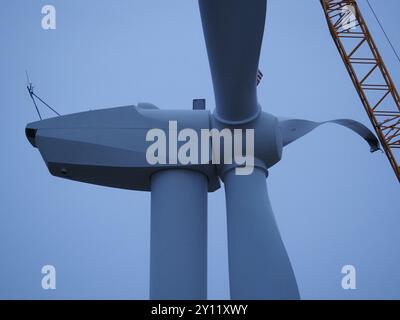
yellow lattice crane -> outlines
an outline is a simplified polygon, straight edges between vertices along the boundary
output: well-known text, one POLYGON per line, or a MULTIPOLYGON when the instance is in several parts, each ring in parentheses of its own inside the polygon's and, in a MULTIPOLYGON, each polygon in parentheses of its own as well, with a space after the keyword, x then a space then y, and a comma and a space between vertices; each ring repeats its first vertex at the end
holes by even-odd
POLYGON ((367 113, 376 132, 383 148, 394 170, 397 177, 400 182, 400 98, 398 92, 386 66, 373 39, 365 21, 355 0, 320 0, 327 20, 330 32, 367 113))

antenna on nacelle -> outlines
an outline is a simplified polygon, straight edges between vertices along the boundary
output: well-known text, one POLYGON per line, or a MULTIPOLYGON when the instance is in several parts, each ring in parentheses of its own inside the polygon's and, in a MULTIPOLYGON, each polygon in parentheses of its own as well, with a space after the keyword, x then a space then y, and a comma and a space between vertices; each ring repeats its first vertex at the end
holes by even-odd
POLYGON ((30 81, 28 72, 29 71, 25 70, 27 82, 27 89, 32 100, 36 110, 40 119, 41 120, 42 120, 42 116, 41 116, 40 112, 33 95, 34 95, 33 89, 33 85, 30 81))
POLYGON ((32 83, 30 80, 29 75, 27 70, 25 70, 27 82, 27 89, 32 100, 36 110, 41 121, 42 119, 42 117, 36 102, 35 99, 36 98, 52 111, 59 116, 61 116, 61 114, 59 113, 42 99, 34 93, 34 87, 32 83))

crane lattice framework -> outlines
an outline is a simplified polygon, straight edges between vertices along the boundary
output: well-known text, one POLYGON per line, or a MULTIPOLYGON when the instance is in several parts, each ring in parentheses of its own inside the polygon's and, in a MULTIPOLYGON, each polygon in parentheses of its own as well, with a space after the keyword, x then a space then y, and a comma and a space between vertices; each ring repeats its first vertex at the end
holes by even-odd
POLYGON ((331 34, 367 113, 378 136, 382 146, 394 170, 397 177, 400 182, 400 168, 399 164, 400 154, 400 98, 398 92, 386 66, 372 37, 365 21, 355 0, 320 0, 323 7, 331 34))

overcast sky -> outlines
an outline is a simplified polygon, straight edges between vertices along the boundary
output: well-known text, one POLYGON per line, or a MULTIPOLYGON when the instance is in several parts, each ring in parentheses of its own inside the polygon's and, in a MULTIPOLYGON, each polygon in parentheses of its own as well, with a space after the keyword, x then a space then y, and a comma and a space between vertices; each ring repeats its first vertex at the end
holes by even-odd
MULTIPOLYGON (((147 299, 149 294, 149 230, 150 194, 95 186, 59 179, 50 175, 38 151, 30 146, 24 135, 25 124, 38 119, 25 87, 25 69, 29 70, 36 92, 63 114, 105 107, 151 102, 163 109, 191 109, 192 98, 207 98, 207 109, 214 110, 214 97, 197 1, 179 0, 68 0, 2 0, 0 14, 0 100, 1 131, 0 272, 0 298, 32 298, 37 299, 84 298, 147 299), (41 286, 41 267, 49 263, 57 269, 57 289, 44 291, 41 286), (48 3, 57 9, 57 29, 44 31, 41 26, 41 8, 48 3)), ((400 233, 399 184, 384 154, 379 152, 371 154, 367 144, 349 130, 327 124, 285 149, 282 161, 270 170, 268 183, 272 205, 297 278, 302 299, 400 298, 400 233), (357 290, 344 291, 341 287, 341 267, 348 264, 355 265, 357 272, 357 290)), ((320 3, 316 0, 270 0, 260 66, 265 76, 259 88, 259 100, 264 110, 276 115, 321 121, 338 118, 352 118, 372 127, 329 34, 320 3)), ((229 299, 224 187, 209 195, 209 299, 229 299)), ((400 2, 396 0, 371 0, 395 46, 400 50, 399 18, 400 2)), ((361 8, 395 82, 400 86, 400 67, 364 0, 358 0, 361 8)))

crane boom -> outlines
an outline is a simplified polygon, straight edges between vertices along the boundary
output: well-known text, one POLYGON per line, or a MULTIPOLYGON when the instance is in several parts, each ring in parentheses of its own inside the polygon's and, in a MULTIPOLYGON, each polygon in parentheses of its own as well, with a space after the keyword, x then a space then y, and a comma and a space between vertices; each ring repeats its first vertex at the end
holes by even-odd
POLYGON ((400 183, 400 99, 398 92, 386 66, 373 39, 365 21, 355 0, 320 0, 327 20, 330 32, 366 111, 397 177, 400 183))

